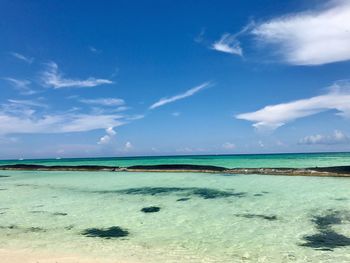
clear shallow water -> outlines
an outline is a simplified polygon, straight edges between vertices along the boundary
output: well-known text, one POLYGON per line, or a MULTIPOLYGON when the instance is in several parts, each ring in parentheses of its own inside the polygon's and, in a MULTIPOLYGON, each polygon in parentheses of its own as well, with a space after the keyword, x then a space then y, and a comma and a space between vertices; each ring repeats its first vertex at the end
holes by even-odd
POLYGON ((62 251, 83 254, 90 257, 104 259, 118 259, 127 258, 136 262, 316 262, 350 262, 350 180, 346 178, 294 177, 251 175, 233 175, 178 173, 124 173, 102 172, 67 172, 1 171, 0 175, 11 176, 0 178, 0 213, 0 248, 27 248, 35 250, 62 251), (123 238, 107 239, 82 235, 83 231, 89 228, 106 228, 118 226, 129 231, 129 235, 123 238), (148 206, 159 206, 161 210, 155 213, 144 213, 139 210, 148 206), (181 198, 190 198, 186 201, 176 201, 181 198), (319 242, 319 236, 328 242, 319 242))
POLYGON ((241 167, 246 168, 269 167, 287 167, 302 168, 319 166, 317 167, 335 166, 350 165, 350 153, 302 153, 300 154, 270 154, 248 155, 228 155, 194 156, 174 156, 152 157, 130 157, 108 158, 88 158, 66 159, 54 159, 20 160, 0 160, 0 165, 20 163, 25 164, 58 165, 95 165, 118 166, 125 167, 135 165, 175 164, 186 164, 209 165, 223 166, 229 168, 241 167))

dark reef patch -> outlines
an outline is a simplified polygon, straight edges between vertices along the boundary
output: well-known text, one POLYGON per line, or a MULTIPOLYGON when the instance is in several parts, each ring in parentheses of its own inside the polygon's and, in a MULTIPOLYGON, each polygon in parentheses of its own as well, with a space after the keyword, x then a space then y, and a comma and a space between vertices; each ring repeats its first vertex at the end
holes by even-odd
POLYGON ((26 228, 26 232, 46 232, 46 230, 42 228, 38 227, 29 227, 31 228, 26 228))
POLYGON ((182 202, 190 200, 190 198, 186 197, 184 198, 180 198, 175 201, 179 202, 182 202))
POLYGON ((0 188, 0 191, 4 191, 9 189, 4 188, 0 188))
POLYGON ((247 213, 249 214, 237 214, 234 216, 241 217, 242 217, 250 219, 256 218, 272 221, 274 221, 278 219, 276 215, 269 215, 255 214, 251 214, 247 213))
POLYGON ((26 233, 29 232, 46 232, 46 229, 44 229, 40 227, 22 227, 15 225, 11 225, 7 226, 0 226, 0 229, 4 229, 17 230, 21 230, 26 233))
POLYGON ((70 225, 63 228, 66 230, 71 230, 76 226, 72 225, 70 225))
POLYGON ((143 187, 141 188, 131 188, 122 190, 110 191, 100 191, 100 193, 116 193, 132 195, 154 195, 169 194, 178 192, 182 192, 188 190, 187 188, 173 187, 143 187))
POLYGON ((325 215, 321 215, 313 216, 312 220, 311 221, 315 224, 317 229, 322 230, 327 229, 333 225, 341 224, 342 223, 342 219, 339 211, 333 211, 330 213, 325 215))
POLYGON ((346 198, 335 198, 332 200, 339 201, 346 201, 350 199, 346 198))
POLYGON ((116 238, 125 237, 129 235, 129 233, 128 231, 117 226, 112 226, 114 227, 106 228, 100 228, 102 229, 97 228, 93 228, 85 229, 82 233, 82 235, 84 235, 88 237, 98 237, 106 239, 116 238))
POLYGON ((37 214, 49 213, 46 211, 32 210, 34 211, 29 211, 30 213, 37 214))
POLYGON ((254 194, 254 196, 259 197, 264 196, 264 194, 260 193, 256 193, 258 194, 254 194))
POLYGON ((188 196, 197 196, 206 199, 224 198, 231 197, 242 197, 246 196, 246 193, 242 192, 227 191, 214 189, 210 188, 182 187, 143 187, 139 188, 132 188, 120 190, 104 191, 94 191, 94 193, 104 194, 115 193, 119 194, 136 195, 149 195, 153 196, 160 195, 172 194, 181 193, 188 196))
POLYGON ((207 188, 200 188, 196 189, 193 189, 191 192, 192 195, 196 195, 204 199, 226 198, 227 197, 242 197, 246 195, 246 193, 240 192, 237 193, 233 192, 219 190, 207 188))
POLYGON ((4 175, 0 175, 0 178, 7 178, 11 176, 4 175))
POLYGON ((315 228, 320 232, 312 235, 307 235, 303 237, 304 243, 299 246, 301 246, 313 248, 318 250, 322 250, 333 251, 333 249, 346 246, 350 246, 350 238, 336 232, 332 228, 332 226, 342 224, 346 222, 350 222, 350 214, 346 211, 341 212, 341 211, 328 210, 326 215, 317 215, 312 217, 311 222, 315 224, 315 228))
POLYGON ((61 212, 55 212, 51 214, 54 216, 65 216, 69 214, 62 212, 61 212))
POLYGON ((145 207, 141 209, 142 212, 147 213, 153 213, 158 212, 160 211, 160 207, 155 206, 151 206, 149 207, 145 207))
POLYGON ((52 212, 40 210, 32 210, 34 211, 29 211, 30 213, 37 214, 46 214, 54 216, 65 216, 69 214, 62 212, 52 212))
POLYGON ((343 235, 339 234, 334 231, 330 229, 326 229, 328 230, 323 230, 319 233, 312 235, 306 236, 305 235, 303 239, 307 242, 300 245, 302 246, 309 247, 311 248, 323 250, 331 250, 338 247, 349 246, 350 246, 350 238, 347 237, 343 235))

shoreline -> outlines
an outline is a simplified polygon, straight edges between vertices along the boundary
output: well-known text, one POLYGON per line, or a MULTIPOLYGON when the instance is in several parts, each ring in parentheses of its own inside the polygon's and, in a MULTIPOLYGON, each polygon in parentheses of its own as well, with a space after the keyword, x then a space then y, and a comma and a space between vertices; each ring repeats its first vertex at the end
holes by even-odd
POLYGON ((85 171, 96 172, 100 171, 111 172, 151 172, 184 173, 188 172, 193 173, 208 173, 233 174, 250 174, 273 175, 296 176, 308 176, 331 177, 350 177, 350 166, 315 167, 307 168, 227 168, 218 166, 204 165, 176 164, 150 165, 138 165, 126 167, 112 166, 86 165, 69 166, 61 165, 55 165, 51 166, 43 165, 21 164, 14 164, 10 165, 0 165, 0 170, 21 171, 85 171))

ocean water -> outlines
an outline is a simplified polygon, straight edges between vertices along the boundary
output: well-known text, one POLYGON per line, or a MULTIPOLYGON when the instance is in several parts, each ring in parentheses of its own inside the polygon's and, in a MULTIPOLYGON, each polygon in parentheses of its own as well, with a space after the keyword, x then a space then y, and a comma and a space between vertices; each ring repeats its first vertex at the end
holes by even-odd
POLYGON ((302 168, 319 166, 317 167, 335 166, 350 165, 350 153, 299 153, 297 154, 260 154, 238 155, 214 155, 180 156, 134 157, 97 158, 53 159, 19 160, 0 160, 0 165, 20 163, 25 164, 58 165, 95 165, 116 166, 125 167, 135 165, 177 164, 215 165, 230 168, 242 167, 245 168, 268 167, 287 167, 302 168))
MULTIPOLYGON (((95 259, 97 263, 109 259, 118 262, 190 262, 228 262, 333 262, 350 262, 350 178, 292 177, 261 175, 237 175, 188 173, 75 172, 0 171, 0 248, 76 254, 95 259), (141 208, 155 206, 161 208, 157 213, 143 213, 141 208)), ((264 156, 222 157, 177 157, 179 161, 230 166, 327 166, 333 164, 349 164, 349 154, 314 155, 311 162, 306 156, 271 156, 272 160, 264 156), (247 163, 238 162, 247 157, 247 163)), ((103 159, 103 164, 131 165, 136 159, 103 159)), ((75 163, 71 160, 50 161, 46 160, 35 163, 75 163)), ((79 160, 80 164, 97 163, 91 160, 79 160)), ((151 159, 143 163, 155 163, 157 159, 151 159)))

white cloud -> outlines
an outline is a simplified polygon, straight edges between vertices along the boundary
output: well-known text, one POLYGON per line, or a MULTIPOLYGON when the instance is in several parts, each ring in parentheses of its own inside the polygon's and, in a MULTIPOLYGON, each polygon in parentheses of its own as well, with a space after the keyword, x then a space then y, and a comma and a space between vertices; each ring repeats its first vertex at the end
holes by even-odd
POLYGON ((102 51, 92 46, 90 46, 88 47, 91 52, 94 53, 98 54, 102 52, 102 51))
POLYGON ((237 115, 236 118, 249 121, 254 122, 253 126, 258 129, 262 129, 273 130, 297 119, 317 114, 318 113, 331 110, 336 110, 338 115, 345 117, 350 117, 350 82, 338 82, 329 88, 328 93, 321 95, 305 99, 293 101, 288 103, 283 103, 275 105, 269 105, 257 111, 237 115))
POLYGON ((226 142, 221 146, 225 149, 230 150, 231 150, 236 148, 236 145, 234 143, 226 142))
POLYGON ((35 58, 27 57, 19 53, 13 52, 9 53, 14 57, 27 63, 30 64, 35 60, 33 59, 35 58))
POLYGON ((319 134, 303 137, 299 142, 299 144, 313 145, 317 144, 326 145, 341 144, 350 143, 350 139, 347 135, 340 131, 336 130, 330 135, 325 135, 319 134))
POLYGON ((113 81, 106 79, 97 79, 93 77, 90 77, 84 80, 73 79, 65 78, 63 76, 58 70, 58 66, 55 62, 51 62, 47 64, 47 69, 43 72, 41 77, 42 81, 43 84, 48 87, 52 87, 55 89, 64 88, 77 87, 75 88, 88 87, 93 87, 105 84, 111 84, 114 82, 113 81))
POLYGON ((163 98, 158 101, 150 106, 149 109, 154 109, 169 103, 182 99, 192 96, 203 89, 209 86, 210 84, 211 83, 207 82, 188 90, 185 92, 174 96, 169 98, 163 98))
POLYGON ((133 147, 132 143, 128 141, 128 142, 125 143, 124 150, 127 151, 131 150, 133 147))
POLYGON ((240 42, 236 39, 236 35, 232 35, 227 33, 223 35, 222 36, 219 41, 214 42, 212 46, 211 47, 212 49, 217 51, 231 54, 241 56, 243 55, 243 51, 240 45, 240 42))
POLYGON ((350 1, 346 0, 333 0, 328 2, 325 8, 311 11, 298 13, 276 18, 258 25, 251 31, 257 38, 257 40, 264 44, 272 44, 287 63, 294 65, 319 65, 341 61, 345 61, 350 59, 350 1))
POLYGON ((97 99, 80 99, 79 101, 86 104, 98 105, 107 106, 120 106, 125 104, 125 102, 123 99, 115 98, 99 98, 97 99))
POLYGON ((37 92, 33 90, 29 87, 31 83, 31 81, 27 80, 23 80, 12 78, 2 78, 5 80, 9 82, 15 89, 19 90, 20 94, 23 95, 31 95, 37 93, 37 92))
POLYGON ((116 135, 117 133, 114 131, 113 127, 110 127, 105 130, 106 131, 106 135, 103 136, 99 139, 98 144, 105 145, 110 143, 116 135))

